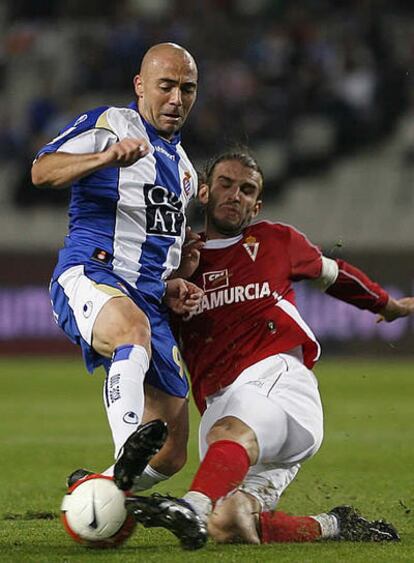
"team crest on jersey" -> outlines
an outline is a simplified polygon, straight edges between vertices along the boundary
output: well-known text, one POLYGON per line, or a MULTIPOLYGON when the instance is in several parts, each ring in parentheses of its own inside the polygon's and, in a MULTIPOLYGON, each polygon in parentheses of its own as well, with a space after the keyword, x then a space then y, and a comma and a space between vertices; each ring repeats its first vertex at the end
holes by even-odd
POLYGON ((253 262, 255 262, 257 255, 259 247, 259 242, 257 242, 256 238, 252 236, 248 236, 243 244, 243 246, 246 250, 253 262))
POLYGON ((187 196, 190 194, 191 190, 191 174, 187 171, 185 171, 182 183, 183 183, 183 189, 187 196))
POLYGON ((225 270, 215 271, 203 273, 203 288, 205 292, 209 292, 221 289, 227 288, 229 285, 229 274, 227 269, 223 269, 225 270))

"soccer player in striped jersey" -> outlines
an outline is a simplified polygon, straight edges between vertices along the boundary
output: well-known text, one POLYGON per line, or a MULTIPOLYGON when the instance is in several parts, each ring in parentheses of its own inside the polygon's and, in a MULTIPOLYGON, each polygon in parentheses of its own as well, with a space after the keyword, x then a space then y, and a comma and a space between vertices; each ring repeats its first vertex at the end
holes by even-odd
POLYGON ((329 295, 378 314, 387 322, 414 313, 414 297, 394 300, 386 291, 361 271, 347 262, 326 257, 301 233, 290 225, 263 221, 252 223, 260 211, 263 176, 257 163, 248 153, 224 153, 211 164, 198 195, 205 206, 206 222, 202 247, 197 239, 189 250, 191 261, 200 253, 199 264, 190 279, 205 291, 197 309, 179 322, 181 350, 191 376, 194 397, 201 414, 200 443, 201 464, 187 494, 181 499, 156 496, 128 500, 131 513, 146 526, 163 525, 179 536, 184 547, 202 545, 190 540, 186 520, 194 510, 208 526, 211 537, 221 542, 269 543, 279 541, 307 541, 323 538, 337 538, 358 541, 398 540, 396 529, 384 522, 364 520, 352 507, 340 507, 314 517, 295 517, 274 511, 281 495, 297 473, 302 463, 318 451, 323 439, 323 412, 316 378, 311 370, 321 350, 315 336, 298 311, 292 281, 312 280, 329 295))
POLYGON ((196 64, 190 53, 177 44, 163 43, 154 46, 144 55, 139 73, 134 79, 135 101, 127 107, 100 107, 81 114, 38 152, 32 168, 32 179, 35 186, 59 189, 70 186, 69 231, 52 277, 50 289, 55 320, 70 339, 81 347, 87 368, 91 372, 102 363, 108 371, 104 386, 104 401, 115 447, 115 466, 108 469, 121 489, 146 488, 176 472, 185 463, 188 428, 187 417, 188 385, 177 346, 169 327, 166 304, 179 313, 191 311, 197 305, 201 292, 190 282, 169 278, 180 262, 181 247, 185 237, 185 210, 190 199, 196 195, 198 187, 197 175, 181 144, 180 131, 196 99, 198 74, 196 64), (146 465, 165 443, 162 463, 146 465))

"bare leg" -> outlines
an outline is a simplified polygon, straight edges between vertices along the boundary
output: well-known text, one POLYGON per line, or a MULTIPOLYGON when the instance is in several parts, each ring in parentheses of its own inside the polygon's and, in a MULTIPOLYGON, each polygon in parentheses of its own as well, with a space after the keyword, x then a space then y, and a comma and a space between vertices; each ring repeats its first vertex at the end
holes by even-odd
POLYGON ((167 423, 168 431, 168 439, 158 454, 153 457, 150 464, 153 469, 167 476, 171 476, 183 467, 187 458, 187 445, 189 432, 188 413, 188 400, 185 398, 174 397, 150 385, 145 384, 145 407, 143 419, 144 423, 154 419, 161 419, 167 423))
POLYGON ((208 521, 208 529, 210 537, 219 543, 236 543, 261 544, 258 532, 258 525, 260 508, 258 500, 245 492, 237 491, 221 501, 219 501, 211 514, 208 521))

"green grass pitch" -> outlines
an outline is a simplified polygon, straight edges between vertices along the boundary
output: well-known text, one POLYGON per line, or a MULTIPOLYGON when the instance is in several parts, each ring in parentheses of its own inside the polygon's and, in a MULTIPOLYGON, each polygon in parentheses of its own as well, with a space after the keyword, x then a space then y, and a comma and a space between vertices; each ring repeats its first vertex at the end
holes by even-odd
MULTIPOLYGON (((67 562, 173 562, 177 561, 264 562, 383 562, 414 561, 414 408, 413 403, 414 361, 386 361, 323 359, 317 369, 326 415, 326 436, 320 452, 304 465, 296 480, 285 493, 280 505, 281 510, 298 514, 314 514, 344 503, 354 504, 370 517, 383 516, 393 522, 401 532, 402 542, 390 545, 324 542, 309 544, 285 544, 261 546, 218 546, 210 542, 204 550, 194 553, 180 551, 176 538, 163 529, 149 530, 139 528, 127 544, 118 550, 92 551, 77 545, 65 533, 57 517, 64 490, 65 476, 76 467, 105 468, 112 460, 112 445, 101 398, 102 372, 88 377, 80 361, 73 359, 24 359, 0 360, 0 442, 1 446, 0 495, 0 561, 67 562)), ((178 495, 183 494, 197 464, 196 442, 198 417, 193 408, 189 461, 185 469, 157 490, 178 495)))

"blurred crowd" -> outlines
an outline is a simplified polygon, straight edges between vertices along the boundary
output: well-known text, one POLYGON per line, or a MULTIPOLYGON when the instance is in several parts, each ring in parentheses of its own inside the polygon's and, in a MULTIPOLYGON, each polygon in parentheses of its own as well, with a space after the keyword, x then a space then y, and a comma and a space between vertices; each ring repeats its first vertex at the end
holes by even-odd
POLYGON ((409 1, 247 0, 119 0, 112 2, 93 0, 44 0, 37 2, 22 0, 3 0, 0 7, 0 161, 15 161, 17 172, 13 197, 18 205, 66 201, 66 193, 36 192, 31 186, 29 172, 31 160, 39 147, 57 134, 60 128, 79 113, 96 106, 126 104, 133 99, 132 78, 137 71, 140 58, 151 44, 164 41, 178 42, 190 50, 198 62, 200 74, 199 99, 182 133, 188 153, 198 165, 229 144, 248 144, 260 160, 267 176, 267 193, 277 195, 291 176, 308 173, 327 165, 341 156, 381 141, 391 132, 398 118, 412 103, 409 92, 413 89, 414 45, 413 7, 409 1))

